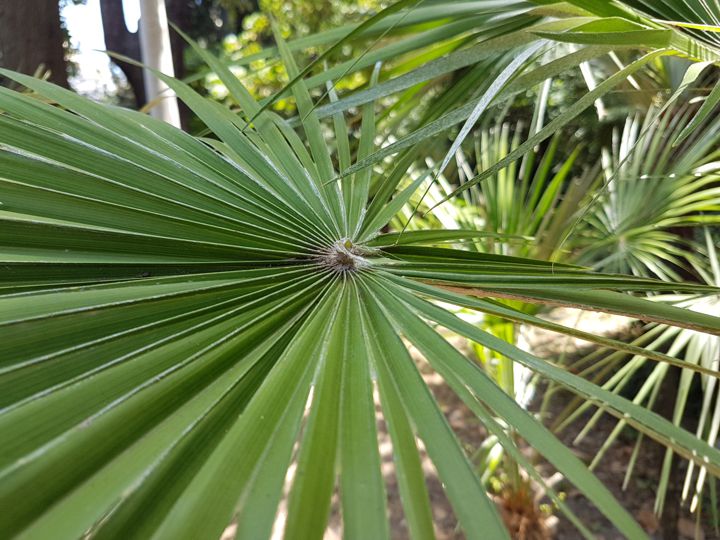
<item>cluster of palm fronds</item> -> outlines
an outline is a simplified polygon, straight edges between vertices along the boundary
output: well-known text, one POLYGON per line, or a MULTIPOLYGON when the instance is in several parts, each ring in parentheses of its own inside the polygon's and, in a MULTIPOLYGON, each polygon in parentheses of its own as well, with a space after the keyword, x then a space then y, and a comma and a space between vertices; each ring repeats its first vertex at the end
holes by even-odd
MULTIPOLYGON (((569 152, 553 170, 553 148, 536 150, 605 95, 663 57, 682 55, 692 60, 670 102, 685 100, 683 92, 720 58, 706 1, 683 0, 676 11, 651 12, 643 5, 577 0, 562 3, 484 0, 457 2, 402 0, 362 24, 295 40, 257 54, 280 57, 292 81, 273 99, 257 103, 228 68, 194 43, 194 48, 227 87, 241 114, 200 96, 184 83, 158 74, 207 126, 207 137, 192 136, 137 112, 95 104, 46 82, 2 70, 29 92, 0 89, 0 526, 2 536, 32 538, 217 538, 225 530, 240 538, 265 538, 281 526, 287 538, 322 538, 336 490, 345 538, 389 538, 387 492, 378 443, 378 416, 385 420, 392 446, 394 469, 409 535, 416 539, 435 536, 422 454, 430 458, 466 538, 507 538, 508 530, 486 488, 418 369, 418 360, 438 374, 528 476, 540 484, 585 537, 593 537, 518 447, 522 438, 580 490, 627 538, 645 538, 642 528, 570 449, 439 331, 441 327, 565 387, 697 465, 702 475, 720 476, 715 419, 694 434, 618 393, 616 385, 598 384, 533 355, 457 316, 448 304, 515 323, 535 325, 702 376, 713 389, 718 366, 670 356, 651 344, 629 344, 544 321, 524 305, 562 304, 617 313, 710 336, 720 335, 720 317, 661 300, 660 294, 688 294, 683 303, 719 293, 715 285, 593 271, 552 259, 606 227, 622 238, 638 227, 619 228, 626 188, 652 148, 652 176, 673 170, 678 199, 657 211, 669 228, 693 222, 715 203, 693 201, 693 193, 715 189, 701 174, 714 134, 706 123, 720 98, 719 84, 699 108, 651 114, 639 137, 632 119, 615 158, 611 147, 602 162, 604 178, 589 176, 574 187, 570 172, 581 151, 569 152), (477 158, 467 158, 469 136, 492 109, 583 63, 610 55, 616 70, 545 122, 540 114, 502 149, 503 128, 479 136, 477 158), (409 218, 424 210, 440 219, 446 202, 460 195, 466 207, 484 206, 482 215, 459 218, 441 228, 387 227, 410 204, 409 218), (661 160, 659 126, 692 113, 678 138, 698 155, 661 160), (367 89, 337 96, 331 81, 375 65, 367 89), (292 93, 299 116, 289 122, 268 111, 274 100, 292 93), (332 65, 333 54, 354 39, 366 44, 357 59, 332 65), (602 186, 591 217, 574 212, 594 183, 602 186), (303 68, 295 56, 309 46, 328 48, 303 68), (437 157, 433 142, 460 124, 461 129, 437 157), (454 161, 465 176, 457 183, 443 176, 454 161), (493 301, 510 297, 521 305, 493 301), (412 359, 409 344, 423 355, 412 359)), ((665 255, 656 245, 654 276, 674 278, 684 247, 665 255)), ((578 251, 601 265, 609 257, 578 251)))
MULTIPOLYGON (((585 131, 576 136, 566 132, 554 135, 545 148, 531 147, 518 159, 466 190, 450 204, 439 204, 460 187, 515 152, 524 138, 538 132, 543 124, 553 83, 549 80, 539 89, 530 126, 507 121, 508 107, 500 108, 464 147, 456 148, 456 166, 448 175, 426 180, 427 190, 419 192, 394 221, 397 228, 441 227, 477 230, 486 234, 465 239, 465 249, 573 262, 606 271, 656 277, 670 282, 688 278, 716 287, 717 254, 707 230, 698 232, 703 227, 716 227, 720 222, 720 125, 716 113, 708 114, 715 105, 712 93, 701 107, 692 97, 687 77, 670 90, 653 83, 643 90, 635 80, 627 85, 655 94, 655 100, 666 100, 661 108, 648 99, 646 108, 636 108, 612 132, 595 163, 578 163, 590 144, 598 144, 585 131), (418 218, 418 210, 434 209, 423 218, 418 218), (558 153, 561 141, 565 142, 562 153, 558 153)), ((719 339, 660 325, 651 325, 636 343, 717 371, 719 339)), ((615 393, 623 391, 647 359, 616 352, 601 360, 596 353, 572 367, 615 393)), ((681 425, 688 398, 701 404, 699 435, 716 444, 720 412, 715 406, 715 381, 703 377, 699 395, 689 398, 694 372, 685 371, 677 391, 674 422, 681 425)), ((526 382, 516 385, 511 362, 496 352, 480 347, 477 354, 495 373, 499 384, 522 402, 528 400, 526 382)), ((653 409, 669 365, 661 362, 634 399, 653 409)), ((718 294, 696 297, 663 297, 697 311, 716 313, 718 294)), ((517 328, 509 321, 486 315, 480 322, 485 329, 510 341, 517 340, 517 328)), ((701 472, 694 491, 690 491, 691 465, 682 496, 695 509, 701 499, 706 475, 701 472)), ((656 510, 662 510, 671 461, 668 454, 660 478, 656 510)), ((573 413, 557 424, 562 428, 593 405, 587 402, 577 409, 577 402, 567 409, 573 413)), ((627 422, 621 421, 592 464, 596 465, 627 422)), ((606 67, 586 65, 582 75, 591 87, 594 83, 592 69, 606 67)), ((514 303, 517 308, 536 314, 537 305, 514 303)), ((679 61, 672 59, 670 65, 655 66, 662 72, 676 67, 679 61)), ((594 427, 602 407, 577 440, 594 427)), ((712 504, 716 507, 715 485, 711 482, 712 504)), ((607 107, 600 102, 598 109, 607 118, 607 107)), ((430 172, 419 168, 416 177, 430 172)), ((628 479, 633 470, 634 460, 628 469, 628 479)), ((617 107, 626 111, 628 102, 617 107)), ((648 74, 657 81, 658 73, 648 74)))
MULTIPOLYGON (((701 242, 696 238, 698 229, 720 224, 720 151, 720 122, 715 118, 698 127, 689 138, 675 144, 692 119, 697 105, 671 106, 662 111, 653 108, 632 114, 613 134, 596 165, 576 166, 586 146, 581 139, 558 157, 561 136, 554 136, 545 149, 533 148, 516 164, 512 164, 465 192, 450 204, 441 205, 424 219, 414 216, 422 191, 396 217, 395 226, 401 228, 409 221, 409 230, 427 226, 468 229, 485 232, 458 245, 476 251, 535 257, 550 260, 569 260, 606 271, 656 277, 673 282, 688 276, 717 287, 717 255, 707 229, 701 242)), ((519 144, 524 131, 521 122, 513 126, 502 117, 476 134, 467 153, 458 148, 456 170, 460 184, 509 155, 519 144)), ((712 370, 717 370, 719 338, 655 324, 636 343, 677 357, 712 370)), ((640 355, 628 361, 627 354, 616 352, 601 360, 596 353, 572 366, 613 392, 622 392, 647 361, 640 355)), ((512 361, 480 346, 477 353, 502 387, 521 402, 528 402, 528 374, 512 368, 512 361), (519 385, 512 374, 525 376, 519 385)), ((701 393, 691 398, 702 405, 699 434, 715 445, 720 412, 715 410, 715 379, 702 378, 701 393)), ((658 364, 635 399, 653 409, 669 365, 658 364)), ((478 321, 486 330, 511 342, 518 340, 517 325, 502 318, 487 315, 478 321)), ((455 187, 444 175, 427 190, 420 205, 424 211, 443 200, 455 187)), ((717 313, 718 294, 704 296, 663 298, 706 313, 717 313)), ((694 374, 686 371, 678 389, 675 422, 681 424, 694 374)), ((694 491, 689 491, 689 475, 682 499, 691 497, 693 510, 702 498, 704 473, 694 491)), ((562 428, 593 405, 587 402, 569 407, 573 414, 557 424, 562 428)), ((661 476, 657 508, 661 510, 670 464, 668 456, 661 476)), ((621 421, 594 461, 595 466, 626 423, 621 421)), ((537 305, 517 303, 513 305, 530 313, 536 313, 537 305)), ((596 424, 596 418, 586 424, 582 434, 588 433, 596 424)), ((547 102, 542 102, 535 110, 546 110, 547 102)))

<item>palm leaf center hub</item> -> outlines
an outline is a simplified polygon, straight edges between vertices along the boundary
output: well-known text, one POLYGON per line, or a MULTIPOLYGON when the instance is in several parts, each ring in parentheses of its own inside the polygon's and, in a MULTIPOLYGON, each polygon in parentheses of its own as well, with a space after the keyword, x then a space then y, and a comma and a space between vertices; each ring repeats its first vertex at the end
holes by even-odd
POLYGON ((320 264, 334 272, 344 274, 358 271, 369 266, 369 262, 363 255, 367 254, 367 250, 362 247, 353 243, 349 238, 344 238, 337 241, 321 252, 318 258, 320 264))

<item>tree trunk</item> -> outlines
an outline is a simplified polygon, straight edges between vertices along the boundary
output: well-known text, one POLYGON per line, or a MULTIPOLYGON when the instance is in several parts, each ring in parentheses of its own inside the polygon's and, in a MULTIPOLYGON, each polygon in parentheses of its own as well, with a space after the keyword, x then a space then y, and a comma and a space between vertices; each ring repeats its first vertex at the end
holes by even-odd
MULTIPOLYGON (((170 45, 170 34, 167 17, 167 13, 164 0, 140 0, 141 20, 139 28, 142 60, 144 65, 156 71, 170 76, 174 76, 173 60, 170 45)), ((145 89, 148 100, 155 103, 150 111, 153 116, 180 128, 179 111, 175 94, 166 84, 151 71, 145 69, 144 73, 145 89)))
MULTIPOLYGON (((167 19, 184 32, 188 34, 192 33, 192 0, 166 0, 167 19)), ((184 61, 184 54, 186 43, 184 39, 176 32, 170 31, 170 39, 174 70, 176 78, 182 79, 186 73, 184 61)))
MULTIPOLYGON (((100 0, 100 4, 106 49, 110 52, 121 54, 137 61, 141 61, 139 32, 129 32, 125 24, 122 0, 100 0)), ((140 109, 146 102, 146 98, 142 68, 117 60, 111 57, 112 61, 122 70, 134 94, 136 106, 140 109)))
MULTIPOLYGON (((190 34, 192 30, 192 16, 193 0, 166 0, 167 19, 185 33, 190 34)), ((174 73, 176 78, 183 79, 186 75, 186 71, 184 57, 186 42, 181 35, 176 32, 171 30, 170 35, 170 40, 173 62, 174 73)), ((188 129, 192 113, 182 100, 178 102, 180 117, 181 127, 186 130, 188 129)))
POLYGON ((61 30, 58 0, 0 0, 0 66, 31 75, 39 73, 49 72, 49 80, 61 86, 68 87, 67 70, 63 45, 64 38, 61 30))

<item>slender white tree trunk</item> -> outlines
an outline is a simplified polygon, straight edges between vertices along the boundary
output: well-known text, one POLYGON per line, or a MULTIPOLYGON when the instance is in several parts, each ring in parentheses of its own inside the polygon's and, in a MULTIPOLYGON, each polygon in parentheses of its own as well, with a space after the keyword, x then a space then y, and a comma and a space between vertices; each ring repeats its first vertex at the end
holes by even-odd
MULTIPOLYGON (((139 24, 142 61, 146 65, 168 75, 174 76, 173 64, 166 11, 165 0, 140 0, 141 19, 139 24)), ((148 103, 161 97, 157 104, 150 109, 152 115, 180 128, 180 119, 176 96, 167 86, 150 72, 145 69, 144 74, 144 81, 148 103)))

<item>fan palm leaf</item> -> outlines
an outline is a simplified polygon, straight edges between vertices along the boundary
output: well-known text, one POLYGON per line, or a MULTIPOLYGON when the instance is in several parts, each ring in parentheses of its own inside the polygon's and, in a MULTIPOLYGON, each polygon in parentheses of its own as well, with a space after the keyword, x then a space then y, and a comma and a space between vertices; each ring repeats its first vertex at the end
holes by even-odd
MULTIPOLYGON (((346 538, 389 538, 385 482, 380 465, 376 405, 388 424, 401 499, 408 527, 415 538, 432 537, 431 512, 420 455, 421 441, 467 538, 506 538, 509 533, 406 346, 411 342, 470 409, 508 446, 495 418, 509 424, 575 484, 629 538, 644 538, 642 529, 580 460, 440 334, 434 323, 489 347, 598 403, 717 476, 720 472, 720 451, 651 412, 469 325, 433 302, 451 296, 475 309, 498 310, 497 305, 474 300, 475 295, 519 297, 537 303, 564 303, 617 312, 720 334, 720 318, 634 297, 636 291, 708 292, 709 287, 593 273, 581 268, 512 257, 382 241, 380 231, 419 185, 396 191, 397 182, 378 192, 368 205, 370 171, 339 179, 331 151, 303 80, 293 86, 305 139, 259 105, 237 84, 232 89, 250 123, 171 78, 160 75, 211 130, 213 138, 200 139, 136 112, 97 104, 48 83, 2 69, 2 73, 35 92, 35 96, 0 88, 0 203, 0 255, 0 396, 0 530, 7 537, 36 538, 119 537, 216 538, 232 523, 238 538, 269 537, 280 506, 287 505, 284 533, 287 538, 321 538, 327 525, 333 494, 337 489, 346 538)), ((279 40, 279 48, 290 74, 299 73, 290 49, 279 40)), ((366 108, 363 129, 373 130, 372 110, 366 108)), ((230 86, 231 73, 219 70, 230 86)))

